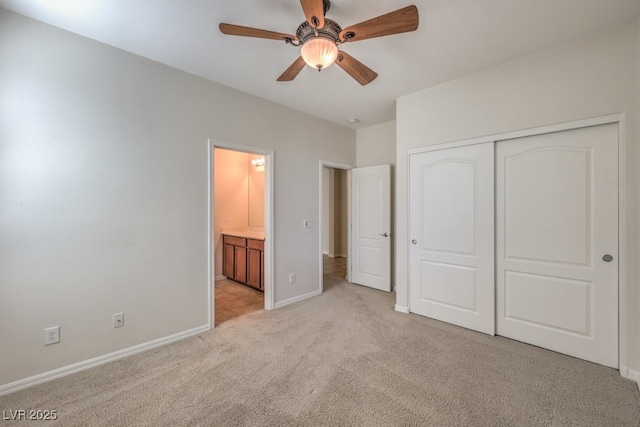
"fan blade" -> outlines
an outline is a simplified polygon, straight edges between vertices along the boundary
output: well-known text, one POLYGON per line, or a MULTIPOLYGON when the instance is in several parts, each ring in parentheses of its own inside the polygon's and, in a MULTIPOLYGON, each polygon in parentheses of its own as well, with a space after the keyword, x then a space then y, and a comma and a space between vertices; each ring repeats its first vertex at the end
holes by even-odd
POLYGON ((339 50, 336 64, 339 66, 363 86, 366 85, 377 78, 378 74, 351 56, 339 50))
POLYGON ((301 56, 296 59, 296 61, 288 67, 282 75, 278 77, 277 81, 292 81, 299 73, 303 69, 306 64, 303 58, 301 56))
POLYGON ((325 24, 324 13, 324 9, 323 0, 300 0, 303 10, 308 22, 312 27, 323 28, 325 24))
POLYGON ((418 8, 414 5, 412 5, 377 17, 346 28, 340 34, 340 39, 344 41, 357 41, 372 38, 413 31, 418 28, 419 21, 418 8))
POLYGON ((228 35, 252 37, 279 40, 297 40, 297 37, 292 35, 270 31, 230 24, 220 23, 219 28, 222 33, 228 35))

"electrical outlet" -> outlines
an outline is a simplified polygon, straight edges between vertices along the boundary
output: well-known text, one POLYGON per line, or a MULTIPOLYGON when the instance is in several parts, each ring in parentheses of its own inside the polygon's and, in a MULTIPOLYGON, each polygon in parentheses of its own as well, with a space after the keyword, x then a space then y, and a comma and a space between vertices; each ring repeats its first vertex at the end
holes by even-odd
POLYGON ((289 277, 289 282, 290 284, 294 284, 296 279, 296 277, 295 273, 291 273, 289 277))
POLYGON ((60 339, 60 327, 58 326, 53 326, 55 327, 45 328, 44 331, 44 346, 49 345, 57 343, 59 343, 60 339))
POLYGON ((116 328, 123 327, 124 325, 124 313, 123 312, 119 313, 113 314, 113 326, 114 330, 116 328))

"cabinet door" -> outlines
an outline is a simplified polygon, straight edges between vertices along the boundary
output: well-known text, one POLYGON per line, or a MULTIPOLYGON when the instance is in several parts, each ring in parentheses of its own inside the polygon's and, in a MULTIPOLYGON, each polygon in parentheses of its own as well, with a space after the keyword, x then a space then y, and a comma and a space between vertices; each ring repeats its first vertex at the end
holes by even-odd
POLYGON ((239 247, 235 246, 235 259, 234 280, 244 283, 246 283, 247 273, 247 249, 244 247, 239 247))
POLYGON ((234 245, 224 244, 223 255, 223 275, 230 279, 234 279, 234 245))
POLYGON ((258 289, 262 289, 261 272, 261 264, 262 252, 258 250, 254 249, 248 249, 247 278, 247 284, 258 289))

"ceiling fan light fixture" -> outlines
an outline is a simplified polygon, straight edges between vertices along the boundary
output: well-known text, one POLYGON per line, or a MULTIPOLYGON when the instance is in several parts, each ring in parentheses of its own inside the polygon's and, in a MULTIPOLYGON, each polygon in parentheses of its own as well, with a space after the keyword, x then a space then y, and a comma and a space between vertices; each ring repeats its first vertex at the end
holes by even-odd
POLYGON ((307 65, 320 71, 325 68, 331 65, 336 61, 338 54, 338 49, 334 40, 320 36, 316 36, 304 42, 301 49, 301 55, 307 65))

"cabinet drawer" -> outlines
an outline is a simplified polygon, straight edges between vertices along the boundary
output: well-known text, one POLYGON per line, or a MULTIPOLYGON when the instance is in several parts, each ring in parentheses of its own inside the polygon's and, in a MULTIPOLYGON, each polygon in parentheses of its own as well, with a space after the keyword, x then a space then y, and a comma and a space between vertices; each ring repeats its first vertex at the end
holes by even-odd
POLYGON ((227 244, 237 246, 241 246, 245 247, 246 245, 246 240, 248 239, 236 237, 224 235, 224 243, 227 244))
POLYGON ((248 248, 263 251, 264 249, 264 241, 259 240, 247 239, 247 244, 248 248))

